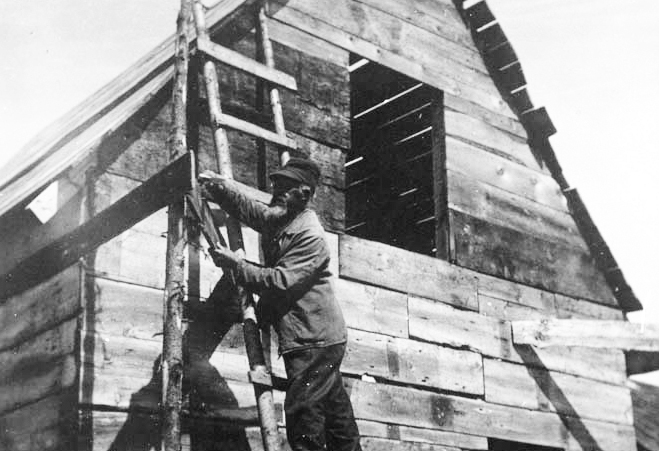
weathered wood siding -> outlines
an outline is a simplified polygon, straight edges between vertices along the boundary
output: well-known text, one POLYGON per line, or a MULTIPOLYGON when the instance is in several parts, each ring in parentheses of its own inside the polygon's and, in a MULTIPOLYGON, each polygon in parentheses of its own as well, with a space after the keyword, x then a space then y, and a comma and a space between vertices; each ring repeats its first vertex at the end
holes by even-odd
POLYGON ((70 448, 74 445, 77 414, 76 382, 77 378, 77 333, 81 294, 81 267, 75 265, 52 278, 26 291, 0 302, 0 448, 9 451, 32 449, 57 450, 70 448))
POLYGON ((542 161, 528 145, 526 131, 499 92, 453 2, 446 0, 431 2, 355 0, 326 0, 316 1, 292 0, 281 3, 273 16, 278 20, 440 89, 444 92, 446 148, 450 244, 450 259, 458 265, 503 278, 581 299, 616 306, 616 300, 595 264, 567 208, 567 201, 542 161))

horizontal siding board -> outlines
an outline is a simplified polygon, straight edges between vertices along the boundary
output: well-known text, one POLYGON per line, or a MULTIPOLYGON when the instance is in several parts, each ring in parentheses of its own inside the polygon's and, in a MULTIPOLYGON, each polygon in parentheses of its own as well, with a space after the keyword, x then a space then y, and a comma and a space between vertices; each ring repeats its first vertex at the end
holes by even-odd
POLYGON ((347 352, 342 367, 342 372, 358 375, 366 374, 406 384, 431 387, 444 390, 474 394, 483 394, 482 377, 483 369, 480 355, 469 351, 460 351, 431 344, 354 330, 350 330, 347 352))
POLYGON ((340 239, 340 276, 402 292, 434 299, 473 310, 477 310, 476 287, 476 278, 472 273, 453 266, 444 261, 414 253, 379 243, 371 242, 343 234, 340 239))
MULTIPOLYGON (((463 174, 471 179, 493 186, 564 213, 569 213, 567 202, 555 180, 549 174, 542 174, 525 166, 479 148, 473 145, 447 135, 446 142, 447 159, 446 164, 447 169, 463 174)), ((576 230, 573 220, 571 226, 576 230)))
POLYGON ((444 96, 444 104, 445 108, 480 120, 492 126, 507 132, 525 141, 527 140, 528 136, 524 127, 516 117, 511 117, 499 113, 485 106, 477 104, 463 98, 459 95, 454 95, 445 91, 444 96))
POLYGON ((534 349, 527 346, 512 346, 511 327, 509 322, 472 312, 456 309, 451 306, 425 299, 410 297, 409 306, 410 337, 444 345, 470 349, 486 356, 524 364, 531 367, 544 368, 563 373, 577 375, 614 384, 623 384, 626 378, 624 353, 617 350, 598 350, 575 347, 534 349))
POLYGON ((356 417, 360 419, 465 433, 477 434, 530 444, 535 444, 573 450, 582 449, 599 449, 609 451, 618 451, 622 449, 634 449, 634 436, 633 427, 589 420, 581 420, 577 423, 567 420, 565 425, 562 418, 555 414, 493 404, 478 400, 438 394, 405 387, 391 386, 350 380, 346 381, 351 392, 351 399, 356 417))
POLYGON ((538 160, 527 143, 518 137, 490 125, 477 118, 450 110, 445 110, 445 135, 474 144, 487 151, 527 167, 540 173, 549 174, 549 170, 538 160))
POLYGON ((588 247, 581 237, 572 218, 568 213, 558 211, 522 197, 481 182, 459 172, 455 172, 447 169, 449 207, 460 212, 501 226, 505 226, 536 237, 575 248, 583 252, 588 252, 588 247))
POLYGON ((506 227, 499 226, 459 212, 451 210, 450 214, 454 243, 454 256, 458 265, 478 271, 556 292, 612 305, 616 305, 616 301, 608 285, 588 254, 562 245, 534 237, 506 227))
POLYGON ((358 420, 357 422, 360 433, 362 437, 378 437, 395 439, 423 443, 432 443, 451 446, 473 450, 484 450, 488 449, 487 439, 484 437, 437 430, 383 423, 365 420, 358 420))
POLYGON ((73 317, 79 310, 80 306, 81 274, 80 266, 76 264, 66 269, 57 275, 33 288, 11 297, 0 303, 0 350, 11 348, 25 340, 53 327, 65 319, 73 317))
POLYGON ((632 426, 633 420, 630 390, 626 386, 612 385, 554 372, 527 368, 521 365, 484 358, 485 401, 535 410, 549 411, 573 417, 586 418, 632 426))

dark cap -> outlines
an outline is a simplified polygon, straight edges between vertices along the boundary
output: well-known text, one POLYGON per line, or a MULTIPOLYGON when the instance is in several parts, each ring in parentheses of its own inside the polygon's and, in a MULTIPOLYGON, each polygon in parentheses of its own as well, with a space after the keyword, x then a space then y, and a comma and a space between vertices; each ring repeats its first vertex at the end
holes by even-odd
POLYGON ((284 177, 295 180, 310 186, 314 191, 319 181, 320 173, 320 169, 318 165, 311 160, 299 158, 290 158, 288 162, 280 169, 272 173, 269 177, 272 179, 276 177, 284 177))

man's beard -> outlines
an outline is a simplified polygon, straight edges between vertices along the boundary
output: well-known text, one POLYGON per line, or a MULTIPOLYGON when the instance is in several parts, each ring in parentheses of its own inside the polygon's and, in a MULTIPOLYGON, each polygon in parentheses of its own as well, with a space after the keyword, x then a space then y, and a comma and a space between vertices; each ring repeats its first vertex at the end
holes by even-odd
POLYGON ((306 208, 308 201, 307 197, 301 189, 292 189, 287 192, 287 194, 273 196, 269 206, 269 213, 270 219, 282 225, 290 221, 306 208))

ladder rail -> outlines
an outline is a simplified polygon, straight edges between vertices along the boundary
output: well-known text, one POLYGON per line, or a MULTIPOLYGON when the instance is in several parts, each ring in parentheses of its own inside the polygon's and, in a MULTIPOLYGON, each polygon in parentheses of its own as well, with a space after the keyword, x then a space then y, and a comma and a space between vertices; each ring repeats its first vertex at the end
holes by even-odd
MULTIPOLYGON (((260 376, 265 374, 269 376, 265 363, 265 359, 258 328, 253 299, 242 287, 238 287, 243 317, 243 328, 248 359, 250 367, 250 378, 253 382, 259 415, 263 443, 266 451, 279 451, 279 438, 271 384, 267 384, 267 380, 260 376)), ((203 69, 207 95, 208 106, 212 124, 220 123, 222 112, 216 65, 212 60, 206 60, 203 69)), ((217 162, 221 174, 228 178, 233 178, 233 171, 228 140, 224 127, 217 127, 214 131, 214 139, 217 162)), ((244 257, 244 243, 240 224, 234 217, 227 217, 227 231, 230 247, 240 255, 244 257)), ((193 12, 198 38, 210 40, 206 25, 204 8, 199 0, 195 0, 193 4, 193 12)))

